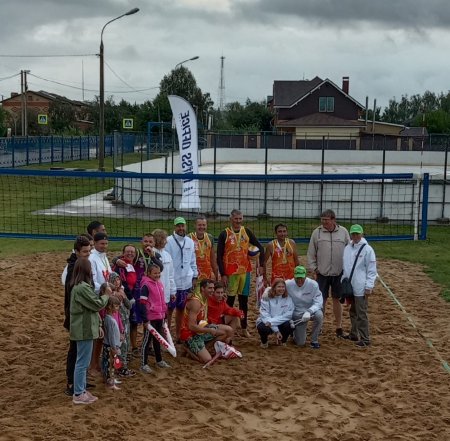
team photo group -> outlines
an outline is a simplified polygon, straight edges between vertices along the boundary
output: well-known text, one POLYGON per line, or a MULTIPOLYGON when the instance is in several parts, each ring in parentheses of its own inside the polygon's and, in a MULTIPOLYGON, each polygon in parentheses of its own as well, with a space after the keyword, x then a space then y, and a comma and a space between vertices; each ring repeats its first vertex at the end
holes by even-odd
POLYGON ((96 378, 101 378, 108 389, 117 390, 126 379, 137 374, 130 366, 131 360, 138 359, 140 375, 152 374, 154 370, 172 368, 162 355, 177 353, 175 347, 193 360, 207 366, 213 363, 224 347, 231 354, 241 355, 232 345, 236 338, 250 339, 254 328, 258 334, 261 350, 268 349, 269 343, 281 347, 289 344, 319 350, 326 303, 331 296, 336 336, 363 350, 371 345, 367 305, 377 277, 376 255, 364 237, 363 226, 354 223, 349 230, 337 223, 335 212, 328 209, 321 213, 320 224, 312 233, 305 258, 307 265, 301 266, 296 243, 288 237, 288 226, 281 223, 274 227, 275 238, 264 248, 251 230, 245 226, 243 213, 235 209, 230 213, 229 224, 215 240, 207 230, 207 219, 201 215, 193 221, 193 232, 189 233, 186 220, 182 217, 173 219, 173 232, 157 229, 143 235, 140 246, 125 244, 120 255, 108 259, 108 236, 105 225, 99 221, 90 222, 86 233, 78 236, 62 276, 65 289, 64 308, 65 316, 64 327, 70 332, 66 366, 67 386, 65 392, 75 404, 91 404, 99 399, 91 393, 96 378), (249 322, 248 316, 250 291, 255 291, 259 313, 254 324, 249 322), (350 324, 343 324, 343 303, 349 306, 350 324))

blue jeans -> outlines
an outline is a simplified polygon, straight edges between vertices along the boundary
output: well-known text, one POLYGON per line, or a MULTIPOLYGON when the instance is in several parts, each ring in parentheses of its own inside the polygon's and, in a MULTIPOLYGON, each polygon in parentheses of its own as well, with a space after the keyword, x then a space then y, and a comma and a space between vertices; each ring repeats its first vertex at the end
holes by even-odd
POLYGON ((93 347, 93 340, 81 340, 76 342, 77 344, 77 357, 75 365, 74 378, 74 395, 80 395, 86 391, 86 381, 87 371, 91 360, 93 347))

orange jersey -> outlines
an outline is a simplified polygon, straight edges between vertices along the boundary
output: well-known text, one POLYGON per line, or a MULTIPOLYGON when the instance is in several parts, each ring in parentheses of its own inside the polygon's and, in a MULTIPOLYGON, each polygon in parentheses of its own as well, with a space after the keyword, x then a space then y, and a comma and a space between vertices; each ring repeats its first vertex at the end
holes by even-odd
POLYGON ((281 278, 285 280, 292 279, 294 274, 294 270, 297 264, 294 257, 294 251, 291 243, 289 239, 286 239, 282 247, 276 239, 272 241, 272 248, 273 248, 271 256, 272 262, 272 270, 271 279, 272 283, 275 278, 281 278))
MULTIPOLYGON (((208 304, 207 300, 203 299, 203 296, 199 293, 195 293, 189 298, 188 298, 187 302, 198 301, 201 305, 200 309, 197 315, 197 324, 203 320, 207 320, 208 312, 208 304)), ((188 340, 196 334, 189 329, 189 312, 186 307, 183 312, 182 322, 181 326, 180 339, 184 341, 188 340)))
POLYGON ((198 239, 196 233, 190 233, 189 235, 194 243, 194 247, 196 255, 196 262, 198 270, 198 280, 200 281, 206 279, 215 279, 210 258, 211 258, 211 250, 213 246, 212 240, 209 234, 205 233, 203 239, 198 239))
POLYGON ((229 228, 225 230, 227 235, 225 243, 224 258, 224 267, 225 275, 229 276, 230 275, 246 273, 249 263, 248 253, 249 243, 250 245, 249 238, 245 230, 245 227, 241 227, 240 231, 236 233, 229 228))

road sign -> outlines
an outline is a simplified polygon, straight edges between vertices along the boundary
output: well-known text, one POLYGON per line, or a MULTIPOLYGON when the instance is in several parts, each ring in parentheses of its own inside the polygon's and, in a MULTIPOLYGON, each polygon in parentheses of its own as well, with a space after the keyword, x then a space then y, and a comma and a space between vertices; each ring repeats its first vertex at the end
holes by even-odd
POLYGON ((47 125, 48 123, 48 115, 46 114, 38 114, 38 124, 41 125, 47 125))
POLYGON ((133 129, 134 125, 134 119, 132 118, 123 118, 123 128, 126 129, 133 129))

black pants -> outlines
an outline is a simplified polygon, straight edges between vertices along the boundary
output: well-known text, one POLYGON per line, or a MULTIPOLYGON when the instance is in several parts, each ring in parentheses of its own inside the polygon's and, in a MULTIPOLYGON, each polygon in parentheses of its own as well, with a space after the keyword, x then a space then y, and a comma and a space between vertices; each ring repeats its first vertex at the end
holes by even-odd
MULTIPOLYGON (((257 329, 261 339, 262 344, 263 343, 267 343, 268 339, 268 336, 274 333, 270 327, 265 326, 265 324, 261 322, 257 325, 257 329)), ((290 321, 287 321, 277 326, 282 336, 282 343, 286 343, 286 342, 288 338, 291 334, 292 333, 292 329, 290 325, 290 321)))
MULTIPOLYGON (((238 295, 239 309, 243 311, 244 313, 244 318, 241 319, 241 328, 246 330, 247 326, 248 304, 248 296, 246 295, 238 295)), ((233 307, 234 307, 235 297, 237 296, 228 296, 227 298, 227 302, 228 306, 233 307)))
POLYGON ((69 348, 67 353, 66 366, 66 370, 67 384, 69 385, 73 385, 74 383, 74 375, 75 365, 77 357, 77 342, 75 341, 70 340, 69 343, 69 348))
MULTIPOLYGON (((153 347, 155 355, 156 362, 162 361, 161 348, 160 344, 156 338, 154 338, 147 328, 148 327, 144 327, 144 333, 141 350, 142 354, 141 363, 142 366, 148 364, 148 358, 150 346, 151 342, 153 342, 153 347)), ((163 319, 159 320, 150 320, 150 324, 155 328, 157 332, 161 335, 163 334, 163 319)))

